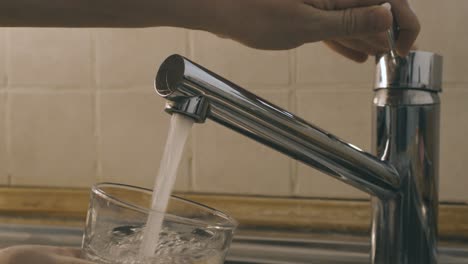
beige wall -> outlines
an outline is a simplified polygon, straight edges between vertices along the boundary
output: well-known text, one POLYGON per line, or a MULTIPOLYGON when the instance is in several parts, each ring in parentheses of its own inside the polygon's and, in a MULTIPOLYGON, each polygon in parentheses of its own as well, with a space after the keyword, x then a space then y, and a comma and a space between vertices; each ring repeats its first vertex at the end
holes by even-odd
MULTIPOLYGON (((168 115, 162 112, 164 101, 153 93, 152 82, 156 70, 163 59, 173 53, 180 53, 277 104, 369 151, 373 70, 373 62, 357 65, 332 53, 320 44, 307 45, 291 51, 267 52, 248 49, 228 40, 223 40, 206 33, 178 29, 159 28, 142 30, 60 29, 0 29, 0 185, 37 185, 87 187, 97 181, 115 181, 151 187, 156 173, 168 127, 168 115)), ((177 190, 186 191, 284 196, 335 197, 365 197, 367 196, 254 142, 209 122, 194 127, 178 177, 177 190)), ((445 62, 441 148, 441 196, 443 200, 468 201, 468 176, 463 165, 468 164, 468 29, 465 17, 468 10, 468 0, 418 0, 413 2, 423 24, 423 31, 418 42, 420 48, 444 54, 445 62)))

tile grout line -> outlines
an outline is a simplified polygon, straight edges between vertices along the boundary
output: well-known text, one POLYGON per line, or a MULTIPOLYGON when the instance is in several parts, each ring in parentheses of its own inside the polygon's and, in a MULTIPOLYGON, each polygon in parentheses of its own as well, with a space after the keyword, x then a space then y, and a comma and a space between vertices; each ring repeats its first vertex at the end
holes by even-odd
POLYGON ((289 84, 290 86, 294 86, 297 82, 297 76, 296 78, 297 68, 297 49, 293 49, 289 51, 289 57, 288 55, 289 61, 289 84))
MULTIPOLYGON (((195 125, 197 124, 194 124, 191 129, 192 140, 191 140, 190 144, 188 171, 187 170, 188 176, 188 191, 193 191, 196 189, 195 186, 196 185, 195 178, 195 142, 196 132, 195 125)), ((195 54, 194 43, 194 34, 192 30, 187 30, 186 41, 186 51, 188 58, 193 59, 195 54)))
POLYGON ((90 55, 89 53, 90 59, 90 71, 91 87, 96 90, 97 90, 98 85, 97 84, 97 74, 98 76, 97 70, 97 66, 96 51, 97 53, 96 44, 96 40, 95 31, 91 29, 89 29, 89 33, 90 39, 89 38, 90 44, 90 55))
POLYGON ((7 185, 10 186, 13 184, 12 165, 12 153, 11 130, 11 99, 10 82, 9 78, 10 74, 10 58, 9 54, 10 46, 10 29, 6 29, 5 36, 5 46, 3 52, 5 52, 5 62, 6 82, 5 105, 5 112, 4 116, 5 120, 4 119, 5 125, 5 139, 6 157, 7 179, 7 185))
POLYGON ((92 93, 98 90, 101 90, 107 93, 121 93, 119 92, 127 93, 131 93, 148 92, 148 88, 139 87, 133 88, 128 88, 108 89, 84 88, 65 88, 43 87, 34 87, 29 88, 19 87, 15 88, 10 86, 10 93, 16 94, 29 93, 43 93, 66 94, 64 93, 73 94, 77 94, 92 93))
POLYGON ((95 92, 94 101, 94 125, 96 145, 95 149, 96 153, 96 173, 95 178, 98 182, 103 180, 102 169, 102 152, 101 145, 102 141, 101 130, 101 104, 100 106, 101 98, 101 93, 98 91, 95 92))
POLYGON ((5 139, 4 137, 5 143, 6 152, 7 184, 9 186, 11 186, 13 181, 12 176, 12 154, 11 133, 11 100, 11 95, 7 92, 5 95, 5 112, 4 116, 5 120, 4 119, 5 127, 5 139))
MULTIPOLYGON (((290 88, 289 86, 290 91, 288 95, 289 96, 288 100, 291 112, 297 113, 297 108, 296 91, 295 87, 297 82, 297 48, 290 51, 289 58, 289 62, 290 68, 289 72, 290 84, 290 88)), ((290 186, 289 187, 289 196, 295 196, 297 191, 297 184, 298 184, 297 180, 298 176, 297 173, 298 167, 298 163, 295 159, 289 158, 289 170, 290 174, 289 181, 290 186)))
POLYGON ((188 44, 188 48, 189 58, 195 60, 195 54, 196 56, 195 47, 195 31, 193 30, 189 30, 188 34, 188 38, 187 40, 188 44))
POLYGON ((189 156, 187 162, 188 164, 186 165, 187 167, 188 180, 187 187, 187 191, 192 191, 193 182, 192 175, 193 154, 192 145, 193 147, 193 143, 192 141, 190 145, 189 156))
POLYGON ((91 48, 90 55, 92 80, 94 91, 93 90, 94 100, 94 124, 95 148, 95 173, 97 174, 94 175, 95 181, 102 181, 103 178, 102 173, 102 163, 101 140, 101 109, 100 105, 101 99, 101 95, 99 87, 97 64, 96 32, 90 29, 90 34, 91 48))
MULTIPOLYGON (((289 192, 290 196, 297 196, 298 192, 298 161, 292 158, 289 159, 290 173, 290 187, 289 192)), ((297 101, 296 90, 292 89, 289 94, 289 101, 291 106, 291 110, 293 113, 297 113, 297 109, 298 109, 297 105, 297 101)))
POLYGON ((195 139, 197 134, 196 127, 197 124, 195 123, 192 128, 192 133, 191 131, 192 137, 191 148, 191 152, 189 172, 189 191, 196 192, 197 188, 196 183, 196 162, 195 155, 197 147, 196 141, 195 139))
POLYGON ((189 59, 192 52, 192 50, 190 46, 190 30, 186 29, 185 31, 184 38, 185 36, 184 42, 185 40, 184 51, 185 56, 189 57, 189 59))
MULTIPOLYGON (((132 85, 105 87, 100 87, 96 85, 92 88, 88 87, 70 86, 43 86, 13 85, 9 84, 7 79, 7 84, 9 88, 9 92, 14 94, 25 93, 39 93, 43 92, 58 93, 85 93, 92 92, 99 89, 106 93, 113 93, 128 92, 133 93, 144 92, 148 92, 148 88, 141 85, 132 86, 132 85)), ((308 85, 304 84, 299 84, 291 85, 286 88, 280 85, 275 86, 269 85, 242 83, 241 86, 258 87, 252 90, 263 92, 273 92, 294 90, 304 92, 325 92, 329 93, 344 92, 367 92, 373 90, 370 88, 352 88, 357 86, 361 87, 362 86, 368 85, 368 83, 311 83, 308 85), (321 86, 321 88, 315 88, 311 89, 310 85, 314 85, 321 86)), ((444 92, 463 92, 468 91, 468 89, 461 87, 468 85, 468 82, 459 82, 455 83, 449 83, 444 85, 444 92)), ((5 91, 6 89, 1 89, 5 91)))

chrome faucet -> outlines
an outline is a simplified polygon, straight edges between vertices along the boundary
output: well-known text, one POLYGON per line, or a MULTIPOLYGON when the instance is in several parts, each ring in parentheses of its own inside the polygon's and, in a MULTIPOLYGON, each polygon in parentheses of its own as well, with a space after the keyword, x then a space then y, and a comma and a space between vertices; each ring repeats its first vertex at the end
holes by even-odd
POLYGON ((207 118, 234 130, 357 188, 372 195, 371 264, 437 264, 438 163, 439 143, 439 118, 440 106, 438 94, 441 90, 442 57, 429 52, 413 51, 405 58, 398 58, 397 62, 388 54, 378 58, 377 65, 373 118, 373 148, 375 156, 365 152, 352 145, 257 96, 179 55, 172 55, 163 62, 156 76, 155 85, 157 93, 168 100, 165 110, 170 113, 179 113, 193 118, 196 122, 203 123, 207 118))

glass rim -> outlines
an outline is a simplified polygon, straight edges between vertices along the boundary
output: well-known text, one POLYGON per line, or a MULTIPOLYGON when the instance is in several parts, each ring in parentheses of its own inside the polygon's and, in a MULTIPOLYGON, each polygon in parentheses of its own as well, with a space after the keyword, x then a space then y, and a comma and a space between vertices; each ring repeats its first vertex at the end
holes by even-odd
POLYGON ((198 226, 222 229, 230 229, 234 230, 239 225, 236 219, 221 211, 203 204, 171 194, 170 199, 174 199, 190 205, 199 208, 225 220, 227 223, 210 223, 200 220, 192 219, 181 216, 179 216, 165 212, 161 212, 153 209, 140 206, 133 203, 117 197, 108 193, 101 188, 106 187, 110 187, 125 188, 136 191, 147 193, 151 196, 153 192, 151 189, 121 183, 103 182, 92 184, 91 192, 111 201, 111 202, 119 204, 125 207, 145 213, 149 215, 152 212, 162 214, 173 219, 183 220, 183 222, 189 222, 198 226))

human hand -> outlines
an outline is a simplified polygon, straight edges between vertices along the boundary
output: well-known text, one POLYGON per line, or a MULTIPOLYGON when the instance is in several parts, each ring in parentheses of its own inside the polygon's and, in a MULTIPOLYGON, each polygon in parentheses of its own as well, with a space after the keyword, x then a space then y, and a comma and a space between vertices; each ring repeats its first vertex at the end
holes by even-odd
MULTIPOLYGON (((386 34, 382 33, 372 35, 364 35, 325 41, 325 44, 338 53, 346 57, 359 62, 365 61, 369 55, 374 55, 385 52, 389 50, 386 34)), ((406 56, 412 47, 420 31, 420 25, 416 16, 409 5, 408 0, 390 0, 389 3, 391 3, 393 13, 399 26, 399 35, 396 44, 396 51, 401 56, 406 56)), ((349 1, 338 8, 350 8, 355 7, 353 1, 349 1)), ((362 0, 359 4, 367 4, 366 0, 362 0)))
MULTIPOLYGON (((219 23, 208 30, 219 35, 231 38, 253 48, 274 50, 289 49, 297 47, 305 43, 326 40, 334 41, 339 40, 347 41, 353 38, 362 38, 366 37, 379 39, 379 34, 390 28, 392 23, 392 14, 386 9, 378 5, 383 0, 227 0, 218 2, 217 10, 219 23)), ((381 48, 379 43, 376 47, 381 48)))
POLYGON ((399 38, 396 44, 397 52, 404 57, 409 51, 419 33, 420 27, 417 17, 412 11, 406 0, 270 0, 228 0, 219 1, 215 9, 217 14, 214 18, 210 17, 211 24, 207 24, 207 30, 219 35, 231 38, 253 48, 273 50, 291 49, 306 43, 324 40, 327 45, 335 51, 355 61, 362 62, 366 60, 368 56, 389 51, 385 32, 393 25, 393 16, 391 11, 379 5, 386 2, 391 2, 393 13, 400 26, 399 38), (216 20, 220 23, 212 23, 216 20))
POLYGON ((5 248, 0 250, 0 263, 5 264, 28 264, 32 263, 37 264, 91 264, 93 263, 80 259, 80 250, 78 249, 62 247, 42 246, 30 245, 22 245, 20 246, 16 246, 5 248))

